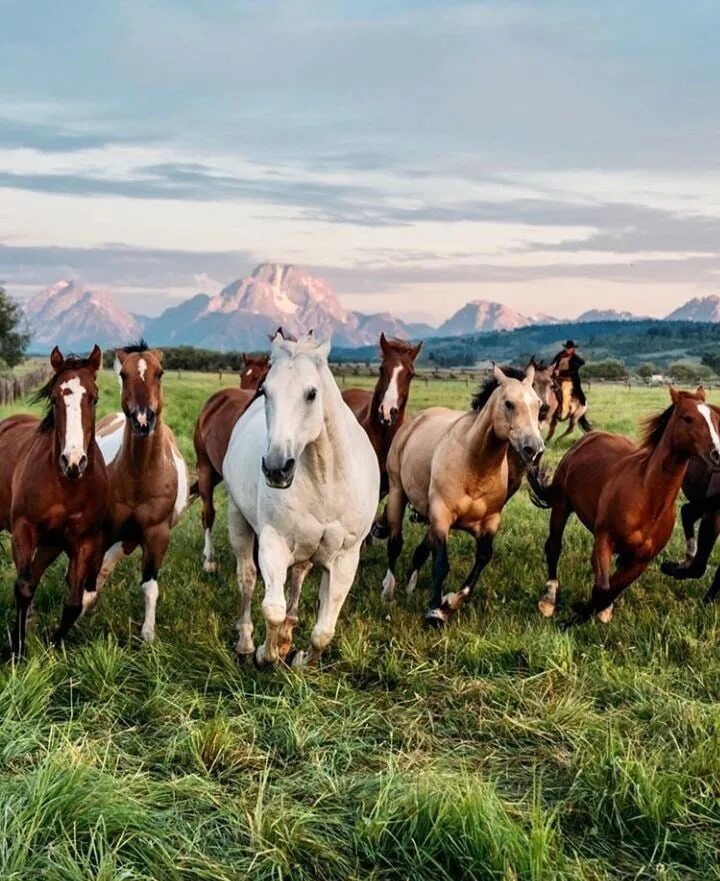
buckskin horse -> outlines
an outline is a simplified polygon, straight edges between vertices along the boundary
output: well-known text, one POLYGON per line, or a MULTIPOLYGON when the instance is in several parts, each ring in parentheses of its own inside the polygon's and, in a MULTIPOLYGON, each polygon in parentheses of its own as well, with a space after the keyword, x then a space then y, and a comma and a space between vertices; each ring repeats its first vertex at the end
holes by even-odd
POLYGON ((54 374, 35 397, 48 405, 43 420, 26 414, 12 416, 0 422, 0 527, 11 532, 13 559, 16 571, 15 592, 16 614, 11 636, 11 657, 18 658, 24 654, 28 611, 42 574, 63 551, 69 558, 67 577, 68 590, 60 624, 53 637, 53 644, 59 645, 81 613, 83 592, 93 590, 102 559, 108 502, 108 479, 105 465, 95 440, 95 412, 98 396, 96 380, 102 361, 101 351, 96 345, 88 358, 66 357, 55 346, 50 359, 54 374))
POLYGON ((594 537, 592 560, 594 583, 590 601, 576 604, 565 627, 585 621, 595 615, 606 624, 611 618, 613 603, 630 584, 637 580, 670 539, 675 522, 675 503, 692 457, 711 454, 720 458, 720 438, 718 434, 718 414, 706 404, 702 386, 694 393, 670 389, 672 405, 647 421, 639 444, 623 436, 596 430, 578 441, 564 456, 550 481, 537 468, 528 473, 534 503, 540 507, 551 509, 550 529, 545 548, 548 571, 546 590, 538 605, 542 614, 548 618, 555 613, 558 582, 557 568, 562 546, 562 537, 568 519, 574 512, 594 537), (617 556, 617 566, 612 576, 610 570, 613 556, 617 556))
POLYGON ((425 620, 430 624, 440 627, 470 597, 481 573, 492 557, 493 540, 500 526, 502 510, 508 498, 509 484, 508 450, 512 447, 524 463, 533 463, 544 449, 538 423, 541 402, 533 388, 534 368, 529 366, 523 380, 508 377, 497 365, 493 371, 496 386, 480 409, 463 412, 441 408, 433 408, 422 412, 402 428, 395 437, 388 458, 389 493, 386 512, 390 533, 388 544, 388 568, 383 584, 383 598, 392 599, 396 583, 396 567, 403 545, 402 527, 405 508, 408 504, 429 522, 427 534, 414 553, 410 590, 428 554, 433 556, 433 595, 425 620), (475 564, 458 591, 443 596, 443 584, 449 572, 447 544, 450 529, 467 531, 476 539, 475 564))
POLYGON ((162 353, 149 348, 143 341, 116 351, 115 368, 120 380, 122 412, 105 417, 98 423, 98 443, 107 464, 110 484, 110 532, 107 549, 97 581, 97 591, 84 594, 83 604, 86 610, 94 604, 108 577, 119 561, 140 546, 142 553, 142 588, 145 599, 145 614, 141 634, 145 642, 152 642, 155 635, 156 605, 159 591, 157 579, 168 547, 171 529, 177 524, 189 502, 189 483, 187 469, 172 432, 163 420, 162 353))
POLYGON ((296 653, 291 662, 295 667, 316 661, 333 638, 338 617, 357 571, 361 546, 373 523, 379 492, 379 466, 369 438, 344 402, 328 365, 329 343, 318 343, 308 336, 294 343, 277 334, 272 344, 271 366, 261 395, 235 424, 222 469, 228 493, 228 524, 230 541, 236 556, 241 605, 236 652, 240 655, 254 654, 258 666, 275 662, 289 652, 299 596, 286 601, 285 586, 288 570, 311 562, 322 570, 317 621, 312 631, 310 651, 296 653), (266 624, 265 642, 255 650, 252 638, 251 604, 257 573, 254 553, 256 541, 259 566, 265 587, 262 609, 266 624))

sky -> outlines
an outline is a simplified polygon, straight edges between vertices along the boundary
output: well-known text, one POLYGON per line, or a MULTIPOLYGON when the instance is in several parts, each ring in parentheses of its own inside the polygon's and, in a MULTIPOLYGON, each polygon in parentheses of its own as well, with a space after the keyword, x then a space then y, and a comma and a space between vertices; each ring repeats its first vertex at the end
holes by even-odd
POLYGON ((494 299, 522 312, 572 317, 589 308, 613 308, 661 316, 689 298, 720 293, 720 4, 712 0, 477 2, 274 0, 126 0, 118 3, 0 0, 0 279, 18 300, 65 276, 109 288, 133 311, 151 315, 201 290, 211 294, 263 261, 298 263, 329 279, 346 307, 438 323, 471 299, 494 299))

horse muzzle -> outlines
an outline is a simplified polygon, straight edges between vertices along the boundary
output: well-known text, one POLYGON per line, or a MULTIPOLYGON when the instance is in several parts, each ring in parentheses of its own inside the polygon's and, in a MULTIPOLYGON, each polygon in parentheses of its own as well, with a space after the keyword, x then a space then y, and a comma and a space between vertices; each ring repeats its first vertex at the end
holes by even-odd
POLYGON ((132 411, 129 416, 131 426, 133 431, 137 436, 144 437, 148 437, 155 429, 157 419, 155 411, 149 408, 144 409, 136 409, 132 411))
POLYGON ((531 437, 523 439, 517 443, 513 444, 515 450, 525 465, 529 466, 535 464, 542 455, 545 449, 545 445, 541 439, 531 437))
POLYGON ((397 422, 399 411, 397 407, 390 408, 389 410, 385 407, 381 406, 378 411, 380 422, 383 427, 392 427, 397 422))
POLYGON ((262 462, 262 469, 267 485, 272 488, 279 489, 286 489, 290 487, 294 478, 296 461, 293 457, 278 464, 268 458, 263 457, 262 462))
POLYGON ((59 462, 61 472, 67 479, 79 479, 87 469, 88 461, 87 455, 84 452, 78 453, 74 451, 69 453, 64 452, 60 455, 59 462))

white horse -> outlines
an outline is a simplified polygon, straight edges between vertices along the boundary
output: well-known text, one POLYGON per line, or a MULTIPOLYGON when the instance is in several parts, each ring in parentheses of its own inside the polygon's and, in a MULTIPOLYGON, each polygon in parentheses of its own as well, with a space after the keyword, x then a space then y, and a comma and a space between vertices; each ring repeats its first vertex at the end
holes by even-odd
POLYGON ((296 653, 291 665, 296 667, 316 661, 333 638, 339 613, 355 578, 361 546, 372 525, 376 513, 380 478, 377 457, 365 432, 343 400, 327 363, 330 343, 319 343, 308 336, 295 343, 277 334, 272 343, 271 368, 265 380, 263 396, 254 402, 234 427, 222 472, 229 496, 228 524, 230 541, 236 555, 241 604, 236 651, 240 656, 254 653, 251 602, 257 574, 253 550, 257 536, 259 568, 266 588, 262 608, 266 624, 266 640, 254 654, 258 664, 272 663, 287 656, 297 618, 302 580, 312 564, 322 568, 318 618, 311 635, 311 650, 296 653), (286 603, 285 584, 289 568, 293 568, 290 604, 286 603))

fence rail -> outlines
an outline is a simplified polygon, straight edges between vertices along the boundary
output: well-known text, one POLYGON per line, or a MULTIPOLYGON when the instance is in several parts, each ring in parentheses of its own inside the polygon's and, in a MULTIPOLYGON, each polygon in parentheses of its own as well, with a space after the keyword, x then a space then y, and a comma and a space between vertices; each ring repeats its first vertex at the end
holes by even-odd
POLYGON ((0 378, 0 405, 10 405, 39 388, 47 381, 50 375, 50 368, 40 367, 17 376, 0 378))

